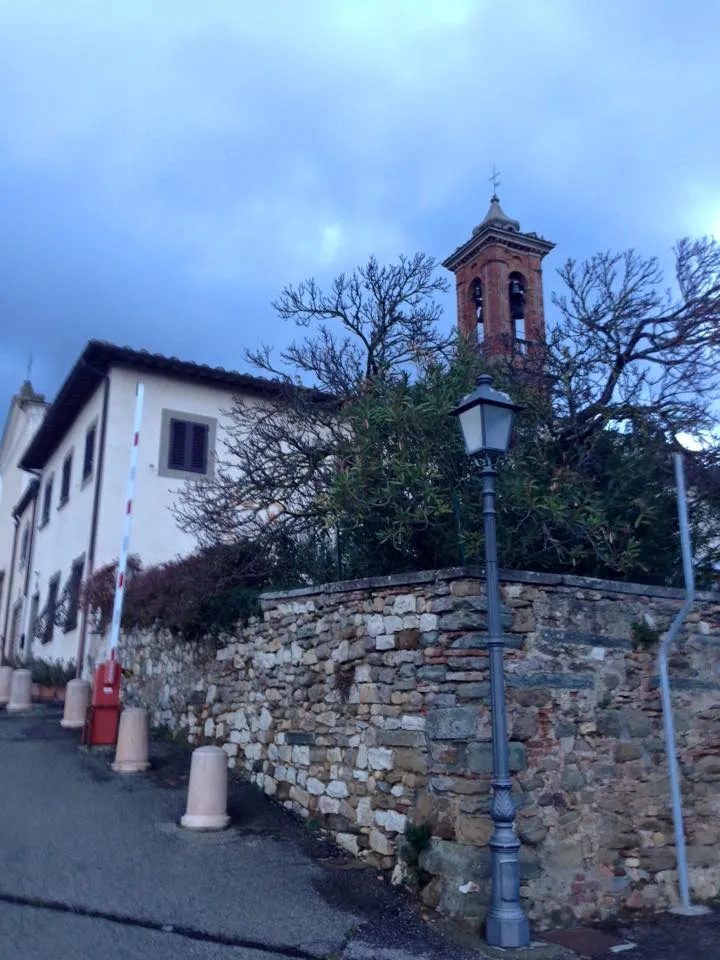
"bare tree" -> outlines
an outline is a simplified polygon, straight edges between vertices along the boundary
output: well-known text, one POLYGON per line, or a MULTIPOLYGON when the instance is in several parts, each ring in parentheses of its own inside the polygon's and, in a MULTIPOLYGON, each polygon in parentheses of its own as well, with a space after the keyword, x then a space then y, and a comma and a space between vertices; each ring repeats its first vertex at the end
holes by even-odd
POLYGON ((422 365, 445 350, 453 338, 441 334, 436 326, 442 311, 434 296, 449 289, 446 280, 436 275, 436 262, 430 257, 421 253, 381 267, 374 257, 348 275, 337 276, 327 294, 311 279, 295 288, 287 286, 273 305, 280 316, 309 331, 305 337, 282 352, 276 366, 269 346, 246 354, 253 366, 286 384, 286 393, 270 404, 251 397, 235 396, 231 409, 224 414, 228 419, 227 439, 212 478, 184 485, 174 511, 178 524, 206 544, 261 537, 267 542, 284 537, 310 538, 328 531, 333 521, 327 498, 348 431, 340 415, 342 405, 356 397, 379 378, 390 377, 422 365), (301 387, 302 379, 315 383, 317 390, 301 387))
POLYGON ((675 246, 676 293, 666 289, 663 274, 656 258, 644 258, 633 250, 623 253, 601 253, 580 264, 571 259, 559 270, 567 292, 553 298, 561 317, 552 332, 549 347, 549 366, 555 381, 556 415, 562 420, 561 437, 567 441, 587 438, 610 423, 650 418, 667 433, 712 431, 717 425, 718 411, 711 405, 718 392, 720 329, 720 247, 714 239, 682 240, 675 246))
POLYGON ((401 256, 397 263, 380 266, 373 255, 364 266, 356 267, 350 275, 339 274, 326 294, 312 278, 296 287, 286 286, 273 305, 279 316, 304 328, 312 328, 312 332, 280 354, 284 368, 273 363, 269 346, 246 354, 253 366, 272 375, 289 379, 287 367, 297 376, 311 378, 318 387, 340 397, 353 396, 364 382, 413 364, 421 363, 429 357, 445 350, 451 340, 436 328, 443 310, 433 297, 448 290, 448 282, 436 273, 437 262, 428 255, 417 253, 409 258, 401 256))

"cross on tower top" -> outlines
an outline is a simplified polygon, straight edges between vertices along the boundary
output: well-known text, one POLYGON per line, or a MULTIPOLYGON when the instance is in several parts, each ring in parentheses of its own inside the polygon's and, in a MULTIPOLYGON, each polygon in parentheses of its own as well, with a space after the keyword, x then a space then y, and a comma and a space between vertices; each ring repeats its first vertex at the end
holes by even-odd
POLYGON ((488 179, 493 185, 493 198, 497 198, 497 188, 500 183, 500 171, 497 171, 495 165, 493 164, 492 172, 492 176, 488 179))

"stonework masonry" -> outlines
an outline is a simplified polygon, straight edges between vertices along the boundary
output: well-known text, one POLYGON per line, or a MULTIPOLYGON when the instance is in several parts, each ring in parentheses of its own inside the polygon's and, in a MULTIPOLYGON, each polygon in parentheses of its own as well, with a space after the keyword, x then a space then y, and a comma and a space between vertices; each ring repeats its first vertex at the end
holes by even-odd
MULTIPOLYGON (((152 720, 188 737, 191 744, 220 744, 233 768, 287 808, 329 830, 342 849, 416 883, 426 903, 476 928, 488 904, 491 754, 485 597, 481 570, 466 568, 334 584, 262 596, 262 614, 216 645, 197 646, 166 634, 128 634, 121 641, 121 663, 133 672, 125 687, 126 701, 148 706, 152 720), (409 824, 429 826, 431 840, 417 857, 403 836, 409 824)), ((607 917, 624 908, 661 908, 677 901, 676 864, 657 672, 657 635, 667 628, 682 599, 677 590, 578 578, 515 572, 502 575, 512 777, 518 809, 523 903, 538 927, 607 917)), ((699 901, 719 896, 720 885, 720 594, 701 594, 670 662, 692 888, 699 901)))

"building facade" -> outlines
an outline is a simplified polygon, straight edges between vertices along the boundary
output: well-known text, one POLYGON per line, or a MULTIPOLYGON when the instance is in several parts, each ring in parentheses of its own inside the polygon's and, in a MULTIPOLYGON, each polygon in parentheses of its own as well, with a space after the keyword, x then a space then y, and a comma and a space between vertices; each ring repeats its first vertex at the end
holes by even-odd
POLYGON ((133 503, 130 550, 147 567, 193 552, 195 539, 178 528, 170 511, 180 488, 187 480, 200 481, 212 475, 228 428, 223 412, 229 410, 237 393, 266 404, 288 389, 281 383, 91 340, 73 368, 18 461, 20 470, 33 482, 33 497, 23 504, 17 524, 30 531, 23 576, 16 576, 6 646, 16 656, 79 661, 87 672, 89 654, 95 655, 91 628, 81 603, 81 584, 90 573, 117 560, 122 544, 137 384, 142 382, 144 397, 133 503))
POLYGON ((36 393, 28 379, 11 401, 0 442, 0 637, 4 646, 9 646, 11 629, 17 628, 18 604, 23 595, 23 579, 27 566, 32 535, 31 509, 36 486, 33 475, 20 469, 19 460, 41 423, 47 406, 42 395, 36 393))

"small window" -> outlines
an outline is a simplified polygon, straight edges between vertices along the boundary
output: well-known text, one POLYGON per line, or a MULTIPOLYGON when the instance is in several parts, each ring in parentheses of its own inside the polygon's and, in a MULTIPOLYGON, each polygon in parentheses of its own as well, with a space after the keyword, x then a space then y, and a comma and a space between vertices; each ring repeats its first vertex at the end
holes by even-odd
POLYGON ((84 559, 81 558, 73 563, 71 573, 69 588, 68 605, 64 629, 66 633, 74 630, 77 626, 80 595, 84 564, 84 559))
POLYGON ((205 424, 175 419, 171 419, 167 467, 171 470, 178 470, 194 473, 203 474, 207 473, 208 426, 205 424))
POLYGON ((514 339, 520 343, 524 344, 526 340, 525 319, 525 305, 526 287, 524 279, 521 274, 514 272, 509 275, 508 292, 511 321, 513 325, 514 339))
POLYGON ((40 526, 43 527, 49 523, 52 500, 53 480, 52 475, 47 481, 45 485, 42 504, 41 521, 40 526))
POLYGON ((217 419, 183 411, 164 409, 161 412, 161 439, 158 464, 158 475, 181 480, 197 480, 205 476, 212 476, 214 471, 214 455, 217 431, 217 419))
POLYGON ((91 426, 86 433, 83 463, 82 481, 86 481, 92 476, 94 465, 94 459, 96 435, 96 426, 91 426))
POLYGON ((54 625, 60 581, 60 573, 53 575, 49 582, 48 593, 48 599, 45 614, 45 621, 42 642, 47 644, 53 640, 54 625))
POLYGON ((22 601, 18 601, 13 608, 11 617, 9 641, 10 641, 10 655, 14 657, 18 651, 20 639, 20 633, 22 606, 22 601))
POLYGON ((61 481, 60 501, 59 506, 61 507, 67 503, 69 499, 71 479, 72 469, 72 452, 65 459, 63 463, 61 481))
POLYGON ((27 562, 30 536, 30 531, 29 524, 26 524, 24 528, 21 540, 19 563, 19 569, 24 569, 27 562))
POLYGON ((39 593, 34 593, 31 599, 30 614, 28 624, 28 637, 32 638, 34 637, 37 624, 40 597, 39 593))
POLYGON ((471 295, 473 306, 475 312, 477 336, 478 342, 483 342, 484 337, 483 293, 481 280, 477 278, 472 282, 471 289, 471 295))

